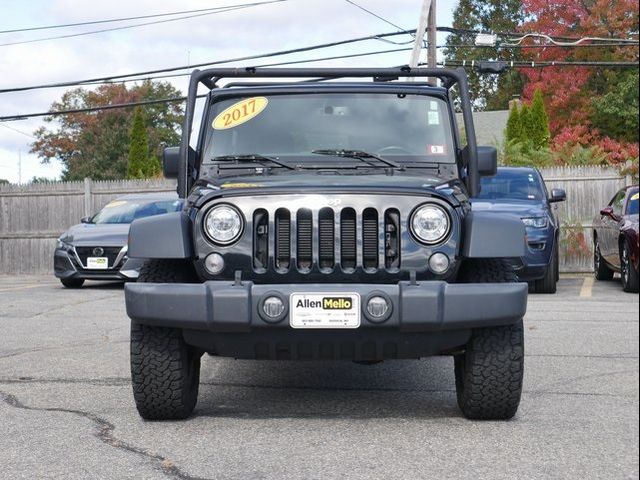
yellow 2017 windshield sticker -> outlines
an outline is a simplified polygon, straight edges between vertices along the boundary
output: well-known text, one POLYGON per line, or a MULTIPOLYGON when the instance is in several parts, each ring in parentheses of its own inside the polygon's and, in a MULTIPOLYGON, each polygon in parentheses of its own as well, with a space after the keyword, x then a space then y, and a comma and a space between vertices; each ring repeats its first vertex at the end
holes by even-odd
POLYGON ((242 124, 250 120, 258 115, 266 108, 269 100, 265 97, 250 97, 242 100, 230 106, 216 116, 211 126, 217 130, 222 130, 232 128, 242 124))
POLYGON ((637 193, 633 195, 630 199, 632 201, 638 200, 640 196, 640 193, 637 193))
POLYGON ((117 201, 113 201, 107 204, 104 208, 111 208, 123 205, 124 205, 128 202, 121 200, 115 200, 117 201))

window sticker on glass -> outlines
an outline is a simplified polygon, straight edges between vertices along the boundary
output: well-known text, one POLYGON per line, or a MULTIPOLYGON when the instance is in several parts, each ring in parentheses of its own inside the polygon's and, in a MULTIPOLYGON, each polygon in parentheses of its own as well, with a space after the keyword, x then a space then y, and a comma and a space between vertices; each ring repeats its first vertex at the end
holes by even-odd
POLYGON ((444 145, 428 145, 427 148, 427 152, 432 155, 444 155, 446 154, 446 150, 444 145))
POLYGON ((439 112, 437 111, 431 111, 431 109, 428 113, 428 124, 431 125, 439 125, 440 123, 439 112))
POLYGON ((439 102, 431 100, 433 101, 430 101, 430 110, 438 111, 438 103, 439 102))
POLYGON ((211 126, 217 130, 229 129, 242 124, 252 119, 258 115, 266 108, 269 100, 265 97, 254 97, 244 99, 230 106, 216 116, 211 126))

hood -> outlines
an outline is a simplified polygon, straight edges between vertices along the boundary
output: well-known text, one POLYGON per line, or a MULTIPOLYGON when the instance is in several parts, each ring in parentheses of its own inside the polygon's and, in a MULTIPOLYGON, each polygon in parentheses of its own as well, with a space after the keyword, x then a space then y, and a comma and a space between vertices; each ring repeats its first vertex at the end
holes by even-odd
POLYGON ((498 213, 508 213, 518 215, 521 217, 529 217, 542 216, 545 212, 545 208, 541 203, 523 202, 492 202, 484 200, 477 200, 472 199, 472 210, 481 211, 490 211, 498 213))
POLYGON ((248 175, 211 180, 201 179, 197 182, 200 187, 198 192, 192 192, 192 199, 198 206, 213 197, 278 194, 283 193, 306 193, 316 191, 324 193, 328 191, 370 194, 438 194, 443 197, 456 197, 458 203, 466 199, 459 179, 453 178, 449 175, 445 178, 423 170, 408 170, 403 172, 367 174, 360 172, 354 173, 352 171, 337 173, 333 171, 311 172, 307 171, 289 172, 285 175, 248 175))
POLYGON ((63 242, 78 246, 123 246, 127 243, 130 224, 79 224, 71 227, 60 237, 63 242))

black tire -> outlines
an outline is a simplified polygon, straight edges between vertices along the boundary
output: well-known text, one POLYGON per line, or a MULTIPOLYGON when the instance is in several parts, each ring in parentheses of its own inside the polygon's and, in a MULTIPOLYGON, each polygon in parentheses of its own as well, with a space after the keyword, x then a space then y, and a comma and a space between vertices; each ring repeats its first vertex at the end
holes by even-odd
MULTIPOLYGON (((201 352, 185 343, 180 329, 147 326, 131 322, 131 371, 134 396, 137 409, 142 418, 149 420, 173 420, 184 419, 191 415, 197 402, 198 395, 201 352)), ((138 282, 168 283, 178 283, 194 281, 193 266, 180 260, 148 260, 141 268, 138 282)))
POLYGON ((614 273, 611 269, 609 269, 606 263, 602 257, 598 240, 595 237, 594 244, 594 275, 596 280, 603 281, 608 281, 613 279, 614 273))
POLYGON ((74 278, 62 279, 61 277, 60 281, 64 287, 69 288, 75 289, 80 288, 83 286, 85 280, 83 279, 74 278))
MULTIPOLYGON (((519 406, 521 396, 524 370, 524 334, 523 323, 521 319, 513 325, 475 329, 463 353, 454 357, 457 403, 463 414, 469 419, 506 420, 514 416, 519 406)), ((510 262, 500 259, 474 259, 466 261, 461 272, 461 281, 477 283, 510 283, 517 282, 517 276, 510 262)))
POLYGON ((630 252, 627 243, 623 241, 620 248, 621 270, 621 278, 623 286, 623 291, 631 293, 639 293, 639 276, 638 272, 634 267, 630 259, 630 252))
POLYGON ((173 420, 184 419, 191 415, 197 402, 201 354, 184 342, 181 330, 161 327, 154 327, 132 323, 131 328, 131 369, 134 397, 137 409, 142 418, 149 420, 173 420))
POLYGON ((458 279, 461 283, 513 283, 518 282, 517 273, 511 264, 506 259, 468 259, 463 263, 458 279))
POLYGON ((517 411, 521 397, 524 368, 524 336, 522 320, 510 326, 475 329, 464 354, 454 356, 457 402, 459 407, 465 416, 470 419, 495 420, 507 420, 513 417, 517 411))
POLYGON ((543 278, 533 282, 533 292, 544 294, 555 294, 557 290, 557 273, 559 261, 557 251, 554 251, 552 259, 547 269, 543 278))

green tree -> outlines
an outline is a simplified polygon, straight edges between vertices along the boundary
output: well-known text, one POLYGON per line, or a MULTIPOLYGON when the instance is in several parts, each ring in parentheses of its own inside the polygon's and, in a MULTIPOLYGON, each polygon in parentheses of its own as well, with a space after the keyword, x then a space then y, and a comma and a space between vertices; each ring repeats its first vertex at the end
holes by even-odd
POLYGON ((599 129, 602 134, 618 140, 637 143, 639 139, 639 79, 638 70, 626 72, 623 76, 608 93, 593 100, 593 111, 591 118, 593 125, 599 129))
MULTIPOLYGON (((521 59, 521 52, 517 49, 501 49, 497 47, 490 48, 486 47, 478 48, 474 46, 475 34, 464 32, 467 30, 489 32, 515 32, 524 19, 521 6, 522 0, 460 0, 453 14, 453 27, 460 30, 450 34, 447 39, 444 54, 447 61, 478 60, 496 60, 515 61, 521 59)), ((470 92, 475 110, 494 110, 507 109, 511 99, 521 96, 523 85, 523 76, 517 69, 510 69, 499 75, 479 74, 469 68, 467 72, 469 76, 470 92)))
POLYGON ((545 109, 544 102, 541 90, 537 89, 534 94, 530 109, 528 130, 526 133, 531 142, 534 149, 538 150, 549 146, 550 136, 548 116, 545 109))
POLYGON ((505 142, 522 142, 523 138, 522 131, 522 123, 521 119, 520 110, 517 103, 514 102, 511 109, 507 122, 505 133, 505 142))
POLYGON ((147 132, 146 130, 144 116, 140 108, 135 108, 130 137, 129 152, 128 157, 127 174, 127 178, 147 178, 147 174, 149 159, 149 145, 147 132))
MULTIPOLYGON (((113 109, 71 114, 44 118, 48 125, 35 131, 31 152, 37 154, 43 163, 48 163, 53 158, 60 160, 64 166, 62 180, 80 180, 85 177, 101 180, 126 178, 133 110, 128 108, 113 109)), ((115 104, 180 97, 182 93, 166 82, 145 81, 128 87, 123 84, 102 85, 94 90, 79 88, 65 92, 60 100, 52 104, 51 110, 81 109, 115 104)), ((142 108, 144 115, 150 154, 159 162, 162 145, 177 145, 179 141, 179 128, 184 114, 181 102, 170 102, 146 105, 142 108)))
POLYGON ((8 180, 0 178, 0 185, 5 184, 9 184, 10 182, 8 180))
POLYGON ((520 110, 520 119, 522 128, 521 135, 522 143, 528 147, 526 148, 531 147, 531 139, 530 135, 533 129, 534 129, 532 116, 531 111, 531 107, 527 104, 523 104, 520 110))

